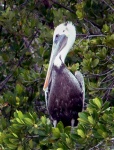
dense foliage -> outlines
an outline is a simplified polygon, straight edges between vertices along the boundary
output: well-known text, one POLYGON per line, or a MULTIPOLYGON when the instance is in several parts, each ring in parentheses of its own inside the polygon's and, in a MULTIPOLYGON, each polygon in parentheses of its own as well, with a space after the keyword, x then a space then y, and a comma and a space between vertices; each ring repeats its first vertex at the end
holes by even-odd
POLYGON ((110 149, 114 147, 114 70, 114 0, 66 0, 28 0, 20 0, 16 1, 10 0, 0 2, 0 149, 9 150, 43 150, 47 149, 64 150, 82 149, 86 150, 91 149, 110 149), (79 70, 83 73, 85 80, 86 91, 85 110, 79 114, 79 123, 72 133, 71 131, 71 127, 64 128, 62 122, 58 123, 57 127, 53 128, 46 110, 45 106, 44 93, 42 89, 45 78, 51 52, 53 31, 57 25, 66 21, 72 21, 76 27, 77 31, 77 38, 72 50, 68 55, 66 59, 66 64, 73 73, 77 70, 79 70))

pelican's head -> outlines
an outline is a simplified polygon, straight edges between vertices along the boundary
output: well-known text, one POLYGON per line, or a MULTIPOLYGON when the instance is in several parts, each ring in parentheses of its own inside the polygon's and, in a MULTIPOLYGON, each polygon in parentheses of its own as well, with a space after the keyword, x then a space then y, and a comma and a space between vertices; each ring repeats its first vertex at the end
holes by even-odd
POLYGON ((65 22, 67 23, 63 23, 57 26, 55 29, 53 37, 53 45, 54 43, 57 44, 57 42, 60 42, 60 44, 64 43, 65 39, 66 39, 66 43, 65 41, 66 44, 63 46, 70 46, 70 48, 71 48, 75 41, 76 35, 76 31, 75 26, 71 23, 73 22, 65 22))
POLYGON ((76 32, 75 27, 72 23, 73 22, 65 22, 67 23, 63 23, 56 27, 54 32, 53 39, 53 43, 51 56, 49 65, 46 78, 44 85, 44 92, 47 89, 50 77, 51 72, 52 70, 52 66, 54 65, 58 67, 59 68, 62 64, 63 63, 64 63, 65 58, 68 52, 69 52, 75 41, 76 36, 76 32))

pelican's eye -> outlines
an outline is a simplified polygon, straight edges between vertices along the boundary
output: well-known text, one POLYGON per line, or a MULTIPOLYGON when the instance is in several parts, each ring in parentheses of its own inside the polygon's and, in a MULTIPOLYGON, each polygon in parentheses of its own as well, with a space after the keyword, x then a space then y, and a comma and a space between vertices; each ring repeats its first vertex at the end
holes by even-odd
POLYGON ((57 44, 59 39, 59 34, 57 34, 56 33, 54 42, 57 44))
POLYGON ((56 34, 56 38, 59 37, 59 34, 56 34))

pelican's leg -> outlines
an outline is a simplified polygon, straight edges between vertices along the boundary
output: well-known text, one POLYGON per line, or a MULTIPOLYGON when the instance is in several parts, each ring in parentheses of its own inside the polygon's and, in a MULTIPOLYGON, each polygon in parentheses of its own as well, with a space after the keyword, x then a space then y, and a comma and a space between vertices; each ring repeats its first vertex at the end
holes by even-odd
POLYGON ((74 128, 75 120, 73 118, 71 121, 71 132, 73 133, 74 132, 74 128))
POLYGON ((57 120, 53 120, 53 124, 54 128, 55 128, 57 124, 57 120))

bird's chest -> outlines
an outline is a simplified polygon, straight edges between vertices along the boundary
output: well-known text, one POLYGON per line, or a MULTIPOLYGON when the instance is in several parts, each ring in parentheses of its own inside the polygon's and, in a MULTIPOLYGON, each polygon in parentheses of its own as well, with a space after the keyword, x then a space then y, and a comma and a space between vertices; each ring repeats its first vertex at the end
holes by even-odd
POLYGON ((76 80, 75 76, 74 76, 66 70, 63 68, 57 70, 55 67, 52 72, 52 77, 50 85, 50 90, 49 94, 48 107, 50 109, 68 110, 69 108, 69 110, 74 107, 75 107, 76 103, 77 100, 77 103, 80 99, 81 94, 80 91, 78 83, 76 80))

